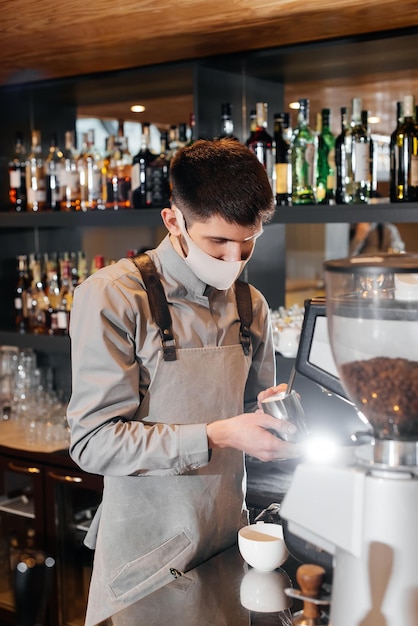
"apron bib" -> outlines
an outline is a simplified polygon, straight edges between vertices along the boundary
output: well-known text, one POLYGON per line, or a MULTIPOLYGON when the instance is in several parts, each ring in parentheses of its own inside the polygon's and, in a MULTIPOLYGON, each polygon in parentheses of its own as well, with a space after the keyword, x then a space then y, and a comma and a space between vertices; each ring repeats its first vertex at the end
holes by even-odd
MULTIPOLYGON (((88 535, 97 533, 93 573, 90 587, 86 626, 92 626, 173 580, 173 570, 185 572, 235 543, 238 529, 247 522, 244 506, 245 478, 243 453, 233 449, 213 449, 210 462, 206 466, 178 475, 151 476, 105 477, 102 504, 88 535)), ((140 407, 138 419, 147 424, 151 415, 154 422, 181 424, 205 423, 234 416, 243 412, 244 391, 251 362, 251 350, 245 356, 241 342, 234 345, 187 349, 176 348, 176 360, 164 360, 161 348, 156 369, 140 407)))

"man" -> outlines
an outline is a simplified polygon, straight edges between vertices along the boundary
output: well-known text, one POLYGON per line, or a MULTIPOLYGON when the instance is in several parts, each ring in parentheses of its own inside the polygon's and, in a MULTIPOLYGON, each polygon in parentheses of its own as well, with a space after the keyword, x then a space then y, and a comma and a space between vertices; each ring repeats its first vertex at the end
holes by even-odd
POLYGON ((93 274, 76 289, 71 319, 73 390, 67 415, 71 430, 71 457, 86 471, 104 475, 103 500, 85 542, 96 550, 85 626, 92 626, 222 550, 234 544, 238 528, 246 523, 244 453, 265 461, 297 455, 296 447, 271 434, 291 431, 293 426, 260 412, 257 402, 284 387, 275 385, 275 361, 267 303, 261 294, 251 286, 250 296, 235 283, 274 209, 272 193, 264 168, 250 150, 234 140, 200 141, 179 151, 171 163, 172 204, 160 212, 169 234, 156 249, 147 252, 153 264, 125 259, 93 274))

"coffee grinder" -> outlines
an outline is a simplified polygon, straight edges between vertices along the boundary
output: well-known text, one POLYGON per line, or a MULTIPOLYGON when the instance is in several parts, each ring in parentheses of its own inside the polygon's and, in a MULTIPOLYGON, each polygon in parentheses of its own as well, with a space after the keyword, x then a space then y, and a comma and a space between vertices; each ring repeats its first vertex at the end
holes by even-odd
POLYGON ((386 255, 363 256, 325 262, 326 312, 330 345, 340 380, 347 395, 370 424, 371 434, 370 444, 354 446, 350 460, 337 461, 330 465, 302 461, 297 467, 281 508, 281 515, 286 520, 290 531, 333 555, 333 572, 330 623, 334 626, 411 626, 418 623, 418 284, 418 255, 386 255))

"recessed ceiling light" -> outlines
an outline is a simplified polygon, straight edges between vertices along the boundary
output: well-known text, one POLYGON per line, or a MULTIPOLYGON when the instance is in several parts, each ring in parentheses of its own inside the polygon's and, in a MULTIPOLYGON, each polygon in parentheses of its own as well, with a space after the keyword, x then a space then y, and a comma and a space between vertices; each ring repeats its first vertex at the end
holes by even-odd
POLYGON ((132 105, 130 109, 132 112, 136 113, 140 113, 145 111, 145 106, 141 105, 132 105))
POLYGON ((289 108, 291 109, 298 110, 300 107, 300 105, 298 101, 293 102, 289 103, 289 108))
POLYGON ((368 122, 371 124, 376 124, 380 122, 381 120, 381 118, 377 116, 369 116, 368 118, 368 122))

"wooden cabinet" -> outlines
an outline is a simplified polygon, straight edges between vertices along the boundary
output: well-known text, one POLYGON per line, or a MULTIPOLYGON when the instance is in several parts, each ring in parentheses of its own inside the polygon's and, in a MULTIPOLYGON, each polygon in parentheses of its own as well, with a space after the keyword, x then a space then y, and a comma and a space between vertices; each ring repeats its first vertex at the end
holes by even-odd
POLYGON ((93 555, 83 544, 84 537, 101 497, 102 479, 82 472, 71 462, 66 452, 50 454, 33 453, 2 447, 0 451, 0 568, 1 572, 0 601, 0 620, 2 624, 16 623, 13 587, 13 572, 21 554, 30 549, 53 558, 55 562, 52 579, 52 588, 48 597, 47 621, 44 626, 74 626, 83 624, 93 555))

